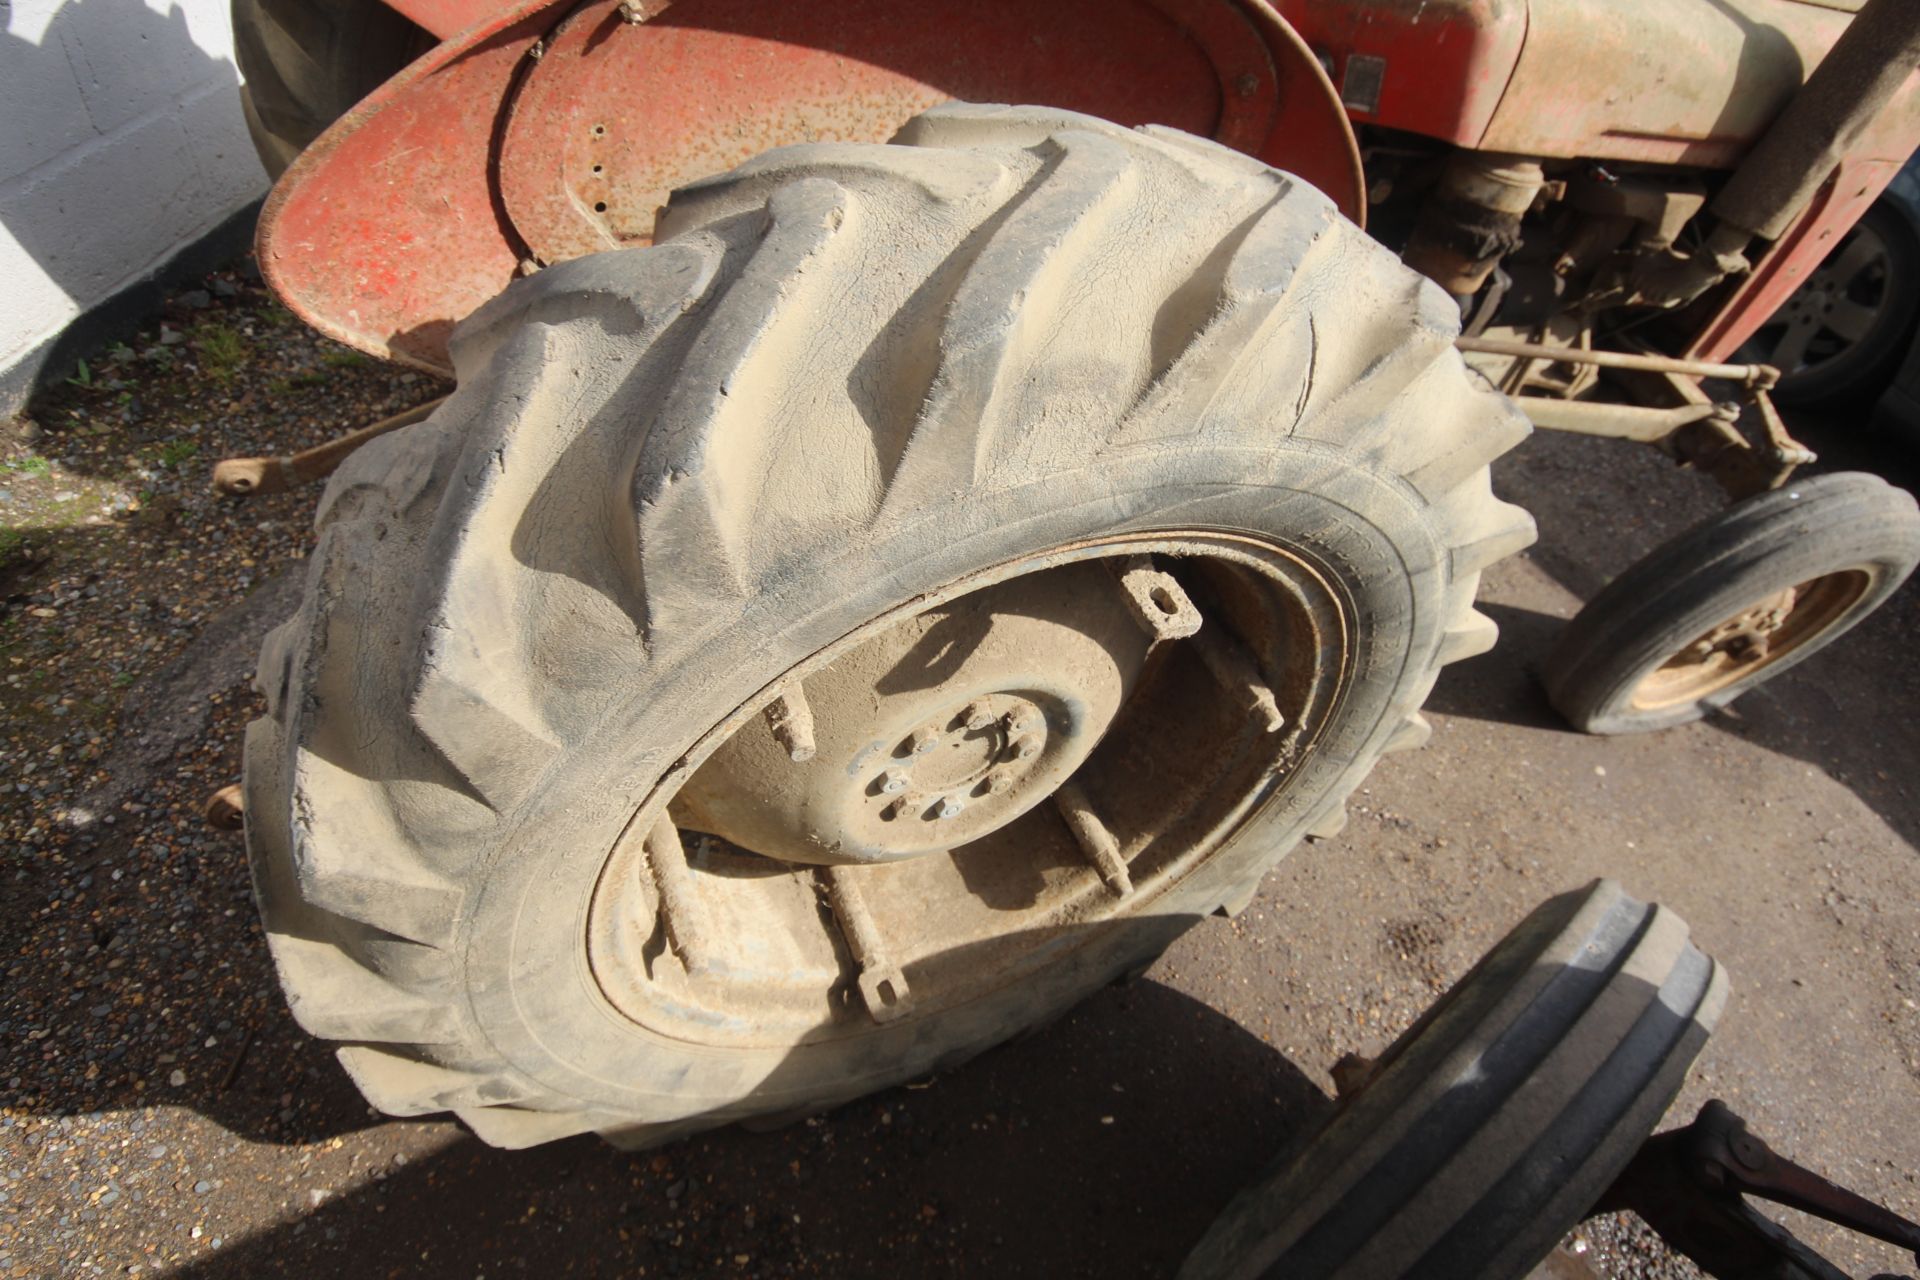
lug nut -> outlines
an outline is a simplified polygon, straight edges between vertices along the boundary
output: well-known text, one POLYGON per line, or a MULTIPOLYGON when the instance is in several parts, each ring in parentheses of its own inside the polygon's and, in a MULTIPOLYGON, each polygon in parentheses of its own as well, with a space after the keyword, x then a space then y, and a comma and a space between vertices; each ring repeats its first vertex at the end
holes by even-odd
POLYGON ((1009 758, 1022 761, 1031 759, 1041 751, 1041 745, 1037 737, 1030 735, 1024 735, 1016 738, 1008 744, 1007 751, 1009 758))
POLYGON ((1013 786, 1014 778, 1012 773, 1003 769, 998 769, 990 772, 985 780, 988 795, 998 795, 1006 793, 1013 786))
POLYGON ((886 805, 881 811, 881 817, 885 820, 890 821, 898 819, 907 810, 907 801, 903 798, 895 798, 886 805))
POLYGON ((942 796, 935 810, 935 816, 940 819, 947 819, 957 816, 965 807, 964 802, 961 798, 955 795, 942 796))
POLYGON ((910 753, 914 755, 925 755, 939 745, 940 735, 937 730, 925 726, 914 731, 910 736, 907 743, 910 753))
POLYGON ((1038 727, 1039 719, 1032 707, 1023 707, 1005 714, 1004 723, 1006 731, 1010 737, 1016 737, 1038 727))
POLYGON ((962 711, 961 716, 966 729, 976 731, 989 727, 995 718, 992 709, 984 699, 971 702, 962 711))
POLYGON ((879 780, 879 786, 881 791, 886 794, 897 794, 906 790, 911 780, 910 775, 904 770, 890 769, 881 774, 879 780))

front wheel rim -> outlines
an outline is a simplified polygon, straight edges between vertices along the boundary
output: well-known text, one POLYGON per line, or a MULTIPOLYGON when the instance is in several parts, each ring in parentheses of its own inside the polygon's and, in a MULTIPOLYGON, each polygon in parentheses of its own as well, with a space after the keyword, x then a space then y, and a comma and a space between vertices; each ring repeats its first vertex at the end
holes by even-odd
POLYGON ((1656 712, 1700 701, 1760 675, 1829 630, 1867 594, 1873 578, 1864 568, 1850 568, 1816 577, 1767 596, 1722 620, 1642 677, 1634 687, 1629 701, 1636 712, 1656 712))
POLYGON ((1084 544, 1018 558, 884 615, 793 667, 704 737, 688 756, 695 769, 737 733, 760 732, 766 707, 881 629, 1013 580, 1096 559, 1120 572, 1129 567, 1167 576, 1199 606, 1200 630, 1191 639, 1155 635, 1138 683, 1105 736, 1061 789, 999 829, 953 850, 883 865, 807 866, 762 857, 664 820, 675 797, 657 793, 641 806, 608 853, 587 919, 586 960, 612 1008, 655 1034, 720 1050, 857 1039, 887 1025, 931 1018, 1035 977, 1123 920, 1156 914, 1171 889, 1227 846, 1233 835, 1286 789, 1340 706, 1353 668, 1352 608, 1331 578, 1299 555, 1269 543, 1203 531, 1176 531, 1084 544), (1265 713, 1247 685, 1263 684, 1273 703, 1265 713))

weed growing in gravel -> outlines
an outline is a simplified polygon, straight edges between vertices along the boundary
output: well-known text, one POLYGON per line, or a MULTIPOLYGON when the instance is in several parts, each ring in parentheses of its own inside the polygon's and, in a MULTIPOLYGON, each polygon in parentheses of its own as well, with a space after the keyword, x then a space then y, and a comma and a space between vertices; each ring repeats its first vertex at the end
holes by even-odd
POLYGON ((51 463, 49 459, 36 455, 29 455, 23 458, 0 460, 0 471, 22 474, 37 477, 46 477, 51 472, 51 463))
POLYGON ((23 532, 13 529, 0 529, 0 568, 4 568, 27 541, 23 532))
POLYGON ((276 379, 269 385, 269 391, 276 396, 284 396, 302 388, 323 386, 328 383, 325 374, 315 371, 307 371, 287 377, 276 379))
POLYGON ((169 468, 178 468, 194 458, 200 452, 200 445, 196 442, 175 437, 163 442, 158 453, 158 465, 169 468))
POLYGON ((194 344, 199 352, 201 368, 207 375, 222 383, 230 381, 246 362, 247 352, 246 344, 237 332, 223 324, 207 323, 194 330, 194 344))
POLYGON ((90 389, 94 384, 94 376, 87 362, 83 359, 77 362, 76 373, 64 380, 69 384, 82 389, 90 389))
POLYGON ((356 351, 346 350, 330 352, 323 356, 323 362, 330 366, 348 368, 370 367, 373 362, 366 354, 356 351))

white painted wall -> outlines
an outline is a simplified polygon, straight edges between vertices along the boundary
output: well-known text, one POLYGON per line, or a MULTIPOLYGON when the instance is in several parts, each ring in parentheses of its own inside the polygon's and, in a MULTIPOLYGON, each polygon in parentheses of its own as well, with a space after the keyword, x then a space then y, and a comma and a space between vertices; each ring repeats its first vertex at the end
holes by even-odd
POLYGON ((20 364, 78 314, 146 275, 265 190, 267 182, 247 135, 237 95, 227 0, 0 0, 0 375, 20 364))

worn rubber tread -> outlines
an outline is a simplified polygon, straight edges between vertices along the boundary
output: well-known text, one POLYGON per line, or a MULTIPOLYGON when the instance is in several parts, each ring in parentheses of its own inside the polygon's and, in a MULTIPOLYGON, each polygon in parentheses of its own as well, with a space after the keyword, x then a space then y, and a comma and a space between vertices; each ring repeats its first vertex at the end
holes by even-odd
POLYGON ((1327 1123, 1230 1203, 1183 1265, 1183 1280, 1270 1276, 1302 1280, 1432 1278, 1436 1280, 1516 1280, 1532 1268, 1617 1175, 1665 1111, 1724 1006, 1728 988, 1723 970, 1689 943, 1685 923, 1665 908, 1639 903, 1607 880, 1539 907, 1381 1057, 1370 1080, 1327 1123))
MULTIPOLYGON (((505 971, 517 901, 498 877, 528 867, 525 840, 598 804, 550 800, 594 755, 587 743, 652 679, 666 715, 687 698, 745 700, 756 661, 778 670, 846 629, 815 617, 852 590, 814 585, 835 557, 920 536, 929 511, 950 512, 939 546, 1010 537, 1005 520, 955 533, 981 499, 1035 504, 1024 520, 1051 519, 1055 475, 1177 468, 1186 457, 1233 458, 1226 492, 1388 492, 1421 542, 1416 612, 1385 623, 1423 639, 1372 677, 1381 705, 1320 763, 1345 797, 1389 742, 1406 740, 1437 667, 1493 637, 1471 604, 1480 548, 1513 546, 1528 525, 1485 484, 1486 463, 1526 430, 1508 402, 1477 387, 1451 348, 1447 306, 1307 186, 1217 148, 1060 112, 955 105, 920 116, 895 145, 787 147, 674 197, 655 248, 603 254, 546 269, 480 309, 454 335, 459 390, 432 418, 362 449, 329 483, 303 610, 262 654, 272 713, 249 733, 249 844, 270 931, 327 942, 339 984, 287 951, 280 975, 310 1009, 334 1008, 366 973, 431 1008, 410 1039, 384 1011, 346 1058, 376 1105, 413 1114, 451 1107, 487 1141, 517 1146, 590 1130, 632 1147, 757 1113, 834 1105, 901 1076, 952 1065, 1112 976, 1076 959, 1052 987, 1008 992, 1002 1026, 920 1046, 896 1063, 813 1076, 704 1059, 700 1070, 649 1040, 612 1081, 556 1060, 514 1020, 505 971), (711 653, 797 620, 786 648, 713 670, 711 653)), ((1300 811, 1228 881, 1198 883, 1181 920, 1242 897, 1309 822, 1300 811)), ((657 777, 675 764, 682 738, 644 733, 626 740, 633 777, 657 777)), ((1130 494, 1066 509, 1073 520, 1120 521, 1130 494)), ((1417 552, 1413 545, 1340 569, 1363 582, 1417 552)), ((1139 947, 1161 948, 1181 924, 1141 929, 1139 947)), ((863 578, 859 591, 890 592, 889 568, 863 578)))

